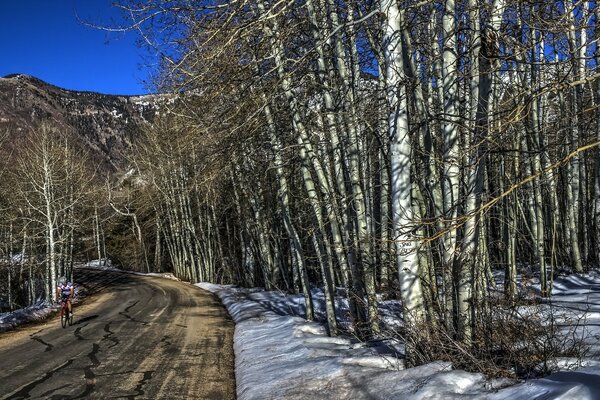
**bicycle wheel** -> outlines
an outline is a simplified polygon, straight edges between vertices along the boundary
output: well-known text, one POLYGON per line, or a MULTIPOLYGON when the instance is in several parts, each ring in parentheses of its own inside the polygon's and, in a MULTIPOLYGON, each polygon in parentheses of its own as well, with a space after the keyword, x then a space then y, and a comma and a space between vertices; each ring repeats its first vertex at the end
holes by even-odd
POLYGON ((61 309, 61 324, 63 328, 65 328, 67 323, 68 315, 68 310, 61 309))

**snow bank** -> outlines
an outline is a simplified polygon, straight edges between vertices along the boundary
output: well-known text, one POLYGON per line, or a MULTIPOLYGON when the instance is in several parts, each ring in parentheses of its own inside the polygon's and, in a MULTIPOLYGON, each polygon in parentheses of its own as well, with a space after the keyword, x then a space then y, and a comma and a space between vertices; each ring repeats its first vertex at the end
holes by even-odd
POLYGON ((159 277, 172 280, 181 281, 172 273, 150 273, 136 272, 124 270, 115 267, 110 259, 102 259, 98 260, 91 260, 86 263, 76 266, 86 268, 95 269, 118 272, 136 274, 134 275, 150 276, 159 277))
MULTIPOLYGON (((349 337, 328 337, 324 325, 303 319, 304 307, 302 298, 297 295, 287 296, 279 292, 269 292, 203 283, 198 283, 199 287, 217 294, 227 308, 235 323, 234 346, 236 361, 237 394, 239 399, 396 399, 417 400, 421 399, 558 400, 600 400, 600 362, 593 359, 584 360, 585 368, 555 373, 543 379, 537 379, 518 384, 510 379, 487 380, 483 375, 453 369, 449 363, 437 362, 413 368, 404 369, 403 361, 382 347, 369 347, 349 337)), ((600 308, 600 276, 574 277, 558 280, 555 293, 565 305, 580 306, 582 311, 589 314, 587 321, 597 322, 594 317, 600 308)), ((401 326, 399 313, 394 317, 392 312, 398 310, 398 305, 391 302, 382 304, 385 325, 401 326)), ((557 366, 572 369, 577 360, 561 359, 557 366)), ((317 316, 323 311, 317 309, 317 316)))
MULTIPOLYGON (((181 281, 181 280, 171 273, 149 273, 131 272, 136 275, 150 276, 163 278, 177 281, 181 281)), ((126 271, 120 271, 123 272, 128 272, 126 271)))
POLYGON ((528 381, 522 384, 506 388, 492 395, 484 397, 490 400, 506 400, 510 399, 519 400, 600 400, 600 368, 596 367, 584 368, 571 372, 560 372, 550 375, 545 378, 528 381))
POLYGON ((75 265, 77 266, 75 267, 80 267, 96 269, 111 271, 121 271, 121 270, 115 267, 110 259, 99 259, 97 260, 91 260, 85 263, 75 265))
POLYGON ((45 303, 39 302, 41 303, 11 312, 0 314, 0 332, 3 332, 14 329, 18 326, 29 323, 43 321, 58 310, 58 306, 49 306, 45 303))
POLYGON ((293 310, 296 300, 293 296, 288 308, 282 302, 281 293, 258 292, 204 283, 196 285, 217 294, 227 308, 235 323, 234 347, 236 362, 237 395, 239 399, 381 399, 447 399, 459 394, 473 396, 483 390, 484 378, 481 374, 470 374, 463 371, 453 371, 449 363, 437 362, 410 369, 404 369, 403 361, 388 354, 381 347, 368 347, 352 338, 344 337, 328 337, 324 326, 314 322, 309 322, 298 316, 281 315, 271 310, 286 308, 293 310))

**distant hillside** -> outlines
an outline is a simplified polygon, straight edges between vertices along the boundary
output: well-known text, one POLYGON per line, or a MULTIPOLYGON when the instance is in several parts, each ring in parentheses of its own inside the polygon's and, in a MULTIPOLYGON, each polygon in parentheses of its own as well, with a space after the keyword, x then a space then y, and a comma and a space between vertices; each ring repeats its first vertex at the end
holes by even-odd
POLYGON ((8 131, 11 142, 31 127, 48 120, 72 130, 77 135, 75 139, 90 151, 90 155, 103 172, 119 170, 125 166, 124 152, 138 134, 143 125, 151 122, 160 112, 164 113, 175 100, 173 96, 165 95, 123 96, 66 90, 49 84, 39 79, 26 75, 16 74, 0 78, 0 132, 8 131))

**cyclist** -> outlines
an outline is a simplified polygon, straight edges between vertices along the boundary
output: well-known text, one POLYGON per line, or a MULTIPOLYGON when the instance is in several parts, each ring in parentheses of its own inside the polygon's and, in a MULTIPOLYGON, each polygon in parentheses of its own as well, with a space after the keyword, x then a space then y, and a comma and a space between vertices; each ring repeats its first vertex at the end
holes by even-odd
POLYGON ((71 301, 74 295, 74 288, 72 283, 67 281, 65 277, 61 276, 59 279, 57 289, 57 301, 67 302, 68 308, 71 315, 73 314, 71 301))

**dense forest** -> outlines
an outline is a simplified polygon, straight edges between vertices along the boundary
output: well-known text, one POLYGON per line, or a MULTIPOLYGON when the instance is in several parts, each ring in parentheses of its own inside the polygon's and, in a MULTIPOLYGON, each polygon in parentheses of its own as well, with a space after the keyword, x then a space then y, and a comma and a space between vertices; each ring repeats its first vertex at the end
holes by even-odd
POLYGON ((119 5, 130 24, 106 29, 138 29, 142 45, 158 53, 162 62, 153 79, 157 91, 180 95, 170 111, 147 126, 125 154, 132 170, 106 177, 95 172, 60 128, 47 124, 34 128, 0 167, 2 279, 8 283, 6 303, 12 308, 48 298, 57 276, 70 273, 74 258, 116 259, 124 268, 146 271, 172 270, 180 279, 263 287, 304 294, 308 320, 313 318, 311 288, 322 288, 326 296, 326 323, 331 335, 340 334, 333 296, 343 294, 350 304, 354 335, 364 339, 381 335, 377 299, 395 297, 402 301, 408 348, 415 364, 425 359, 424 339, 440 334, 463 346, 480 346, 494 321, 489 311, 519 302, 519 281, 539 278, 541 298, 549 296, 556 273, 581 272, 600 265, 600 89, 599 6, 589 1, 448 0, 444 1, 341 1, 337 0, 251 1, 121 1, 119 5))

